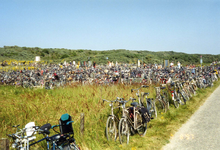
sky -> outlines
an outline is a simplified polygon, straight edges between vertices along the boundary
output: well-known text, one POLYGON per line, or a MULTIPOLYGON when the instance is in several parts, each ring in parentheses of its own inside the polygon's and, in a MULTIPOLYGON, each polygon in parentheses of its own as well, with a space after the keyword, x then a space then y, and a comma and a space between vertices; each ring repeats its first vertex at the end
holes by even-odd
POLYGON ((23 47, 58 48, 77 49, 100 50, 124 49, 131 50, 166 51, 182 52, 192 54, 220 54, 220 0, 0 0, 0 47, 17 45, 23 47))

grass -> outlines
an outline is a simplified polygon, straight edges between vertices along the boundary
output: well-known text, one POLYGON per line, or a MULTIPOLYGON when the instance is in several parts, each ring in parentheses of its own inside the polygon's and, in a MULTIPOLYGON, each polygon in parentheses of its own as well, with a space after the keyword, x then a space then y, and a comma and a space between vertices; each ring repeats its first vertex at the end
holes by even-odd
MULTIPOLYGON (((159 114, 157 119, 152 120, 148 125, 148 131, 144 138, 137 135, 131 136, 129 145, 123 145, 119 144, 119 139, 115 142, 107 142, 105 135, 105 128, 107 117, 110 112, 110 108, 107 103, 103 103, 101 99, 106 99, 113 100, 117 97, 124 97, 126 100, 130 97, 135 97, 135 92, 131 93, 129 89, 139 87, 139 85, 127 86, 122 85, 112 86, 83 86, 73 85, 65 88, 56 89, 52 90, 38 89, 33 90, 13 87, 9 86, 0 86, 0 117, 0 138, 6 138, 6 134, 14 133, 15 129, 11 126, 19 124, 23 127, 29 122, 34 121, 36 125, 42 125, 50 122, 53 125, 58 124, 58 121, 62 114, 69 113, 74 121, 73 126, 77 143, 83 149, 125 149, 133 149, 131 150, 140 149, 161 149, 163 145, 167 144, 174 133, 179 129, 182 124, 186 122, 195 111, 204 103, 207 98, 213 91, 216 88, 220 85, 220 81, 215 83, 213 88, 202 89, 197 91, 197 96, 192 98, 190 101, 187 101, 187 105, 181 106, 177 109, 171 104, 170 110, 164 114, 159 114), (84 136, 80 136, 79 127, 80 129, 80 115, 83 111, 85 115, 85 127, 84 136)), ((155 92, 153 87, 150 87, 141 91, 150 92, 150 97, 155 97, 155 92)), ((46 143, 40 143, 34 148, 42 150, 46 143)))

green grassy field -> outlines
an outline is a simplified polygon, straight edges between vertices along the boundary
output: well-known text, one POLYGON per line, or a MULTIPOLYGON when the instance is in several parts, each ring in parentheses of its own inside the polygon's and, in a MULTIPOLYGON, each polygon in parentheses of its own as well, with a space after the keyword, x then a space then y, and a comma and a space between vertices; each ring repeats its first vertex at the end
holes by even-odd
MULTIPOLYGON (((170 109, 166 114, 159 114, 158 118, 151 121, 148 125, 148 129, 147 134, 143 137, 137 135, 131 136, 129 145, 123 145, 119 144, 119 139, 115 142, 107 142, 105 135, 105 128, 106 122, 110 109, 108 103, 103 103, 101 99, 106 99, 113 100, 117 97, 123 97, 127 99, 130 97, 135 97, 135 93, 131 94, 130 89, 139 87, 139 85, 127 86, 122 85, 112 86, 78 86, 76 85, 58 89, 51 90, 39 89, 32 89, 34 90, 13 87, 9 86, 0 86, 0 138, 6 138, 6 133, 9 134, 15 132, 13 125, 20 124, 22 128, 29 122, 34 121, 36 125, 40 126, 47 123, 51 123, 53 125, 58 124, 58 121, 62 114, 69 113, 74 121, 73 126, 77 143, 82 149, 110 149, 133 149, 131 150, 140 149, 161 149, 163 145, 165 145, 182 124, 187 121, 194 112, 204 103, 206 99, 214 90, 214 89, 220 85, 220 81, 217 81, 212 89, 208 88, 197 91, 197 96, 192 98, 190 101, 187 101, 187 105, 182 106, 178 109, 174 108, 172 103, 170 109), (85 127, 84 136, 80 136, 80 115, 83 111, 85 115, 85 127)), ((154 87, 150 87, 146 89, 142 89, 142 91, 149 92, 151 93, 149 97, 155 97, 154 87)), ((39 149, 44 149, 45 143, 40 143, 34 148, 39 149)), ((42 137, 41 135, 37 135, 38 139, 42 137)))

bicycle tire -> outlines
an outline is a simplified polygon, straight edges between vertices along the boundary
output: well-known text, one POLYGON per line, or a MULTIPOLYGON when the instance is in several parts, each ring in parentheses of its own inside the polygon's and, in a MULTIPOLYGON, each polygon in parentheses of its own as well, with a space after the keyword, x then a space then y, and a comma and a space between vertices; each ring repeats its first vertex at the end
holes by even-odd
POLYGON ((70 150, 80 150, 80 149, 77 144, 73 143, 70 143, 70 150))
POLYGON ((165 100, 167 108, 168 111, 169 109, 169 100, 168 93, 167 92, 163 92, 163 96, 165 100))
POLYGON ((181 94, 184 100, 184 102, 190 100, 189 95, 183 90, 182 89, 181 94))
POLYGON ((125 118, 121 118, 119 122, 119 130, 118 128, 119 135, 119 140, 121 144, 125 143, 128 144, 129 142, 129 138, 130 134, 129 131, 128 124, 125 118))
POLYGON ((161 94, 162 101, 164 104, 165 113, 168 109, 169 105, 167 99, 167 95, 166 97, 164 92, 162 96, 161 94))
POLYGON ((156 107, 154 101, 152 101, 151 104, 151 106, 149 110, 150 116, 150 117, 155 118, 157 118, 157 112, 156 107))
POLYGON ((161 100, 156 99, 154 103, 155 103, 155 106, 157 110, 157 113, 162 114, 160 113, 165 113, 166 112, 165 108, 166 110, 164 102, 161 100))
POLYGON ((196 91, 193 89, 193 85, 191 85, 189 89, 191 94, 195 96, 196 95, 196 91))
POLYGON ((175 92, 174 96, 174 100, 173 100, 175 108, 179 108, 179 104, 180 104, 177 96, 175 92))
POLYGON ((106 123, 106 137, 108 141, 111 141, 116 140, 117 136, 116 124, 114 118, 111 116, 109 116, 106 123))
POLYGON ((186 106, 186 100, 184 100, 184 98, 181 93, 178 93, 178 99, 180 104, 183 105, 185 104, 186 106))
POLYGON ((145 135, 147 131, 147 123, 145 123, 143 122, 141 114, 137 111, 135 111, 136 115, 135 113, 136 117, 137 125, 138 126, 137 131, 140 136, 145 136, 145 135))

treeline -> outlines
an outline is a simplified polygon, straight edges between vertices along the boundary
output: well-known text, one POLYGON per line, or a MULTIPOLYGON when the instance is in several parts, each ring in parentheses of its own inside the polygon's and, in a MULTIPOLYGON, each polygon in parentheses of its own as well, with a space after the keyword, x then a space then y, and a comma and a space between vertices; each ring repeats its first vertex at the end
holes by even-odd
POLYGON ((162 64, 163 60, 167 60, 172 61, 176 64, 179 60, 183 64, 199 64, 201 55, 203 59, 203 63, 210 63, 214 61, 220 61, 220 55, 200 54, 189 54, 177 52, 170 51, 162 52, 158 52, 131 50, 120 49, 116 50, 108 50, 102 51, 90 50, 78 49, 76 50, 60 48, 47 48, 45 49, 37 47, 27 47, 9 46, 5 46, 0 48, 0 61, 8 60, 12 59, 19 60, 34 60, 36 56, 40 56, 41 60, 48 61, 56 63, 60 62, 64 60, 68 62, 69 61, 95 61, 99 64, 104 64, 110 61, 116 61, 120 63, 137 63, 138 59, 142 62, 149 63, 154 64, 152 63, 162 64))

